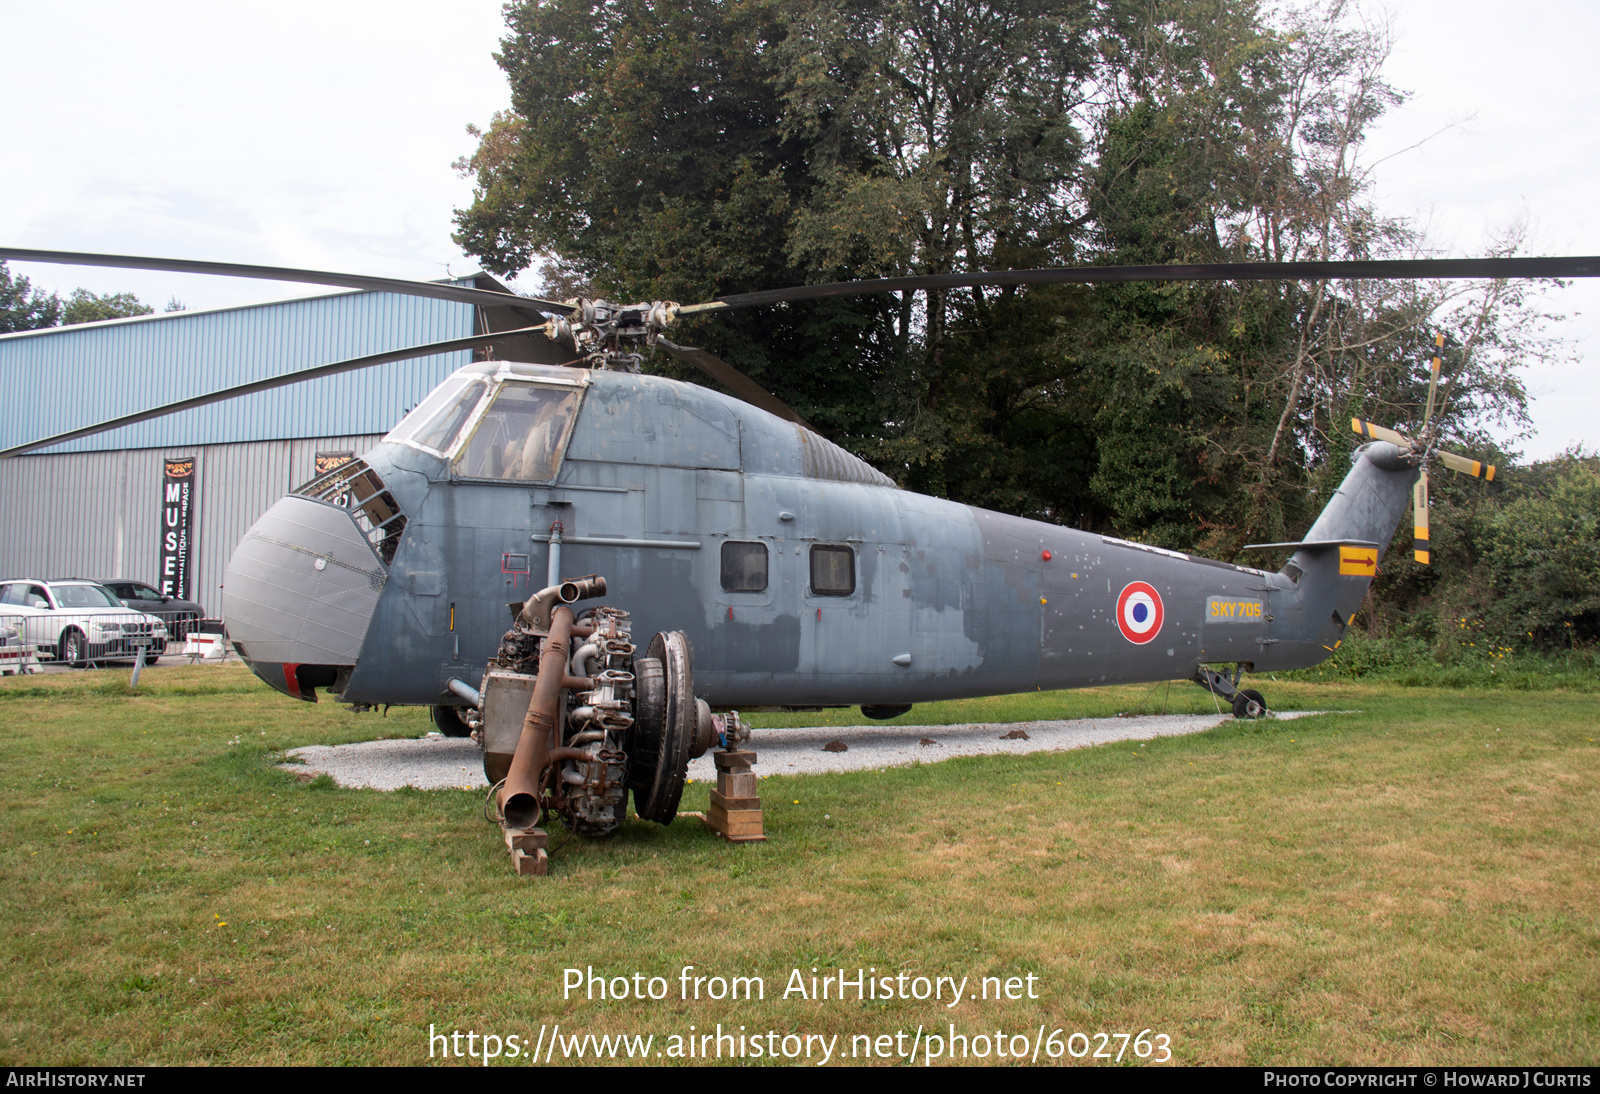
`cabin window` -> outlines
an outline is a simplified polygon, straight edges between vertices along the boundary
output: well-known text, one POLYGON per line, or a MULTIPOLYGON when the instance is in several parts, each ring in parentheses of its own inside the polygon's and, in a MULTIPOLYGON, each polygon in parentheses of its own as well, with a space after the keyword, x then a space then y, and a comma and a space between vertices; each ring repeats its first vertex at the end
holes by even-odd
POLYGON ((581 392, 570 387, 553 388, 510 382, 503 384, 475 426, 470 439, 454 464, 455 474, 469 478, 546 482, 554 479, 578 408, 581 392))
POLYGON ((811 592, 816 595, 835 596, 850 596, 855 590, 854 553, 851 548, 843 546, 813 545, 810 552, 811 592))
POLYGON ((768 583, 768 549, 764 543, 727 541, 723 543, 721 550, 721 586, 726 592, 760 592, 766 590, 768 583))
POLYGON ((484 381, 465 377, 451 377, 438 387, 392 431, 384 440, 409 442, 442 454, 448 451, 468 417, 479 402, 486 389, 484 381))

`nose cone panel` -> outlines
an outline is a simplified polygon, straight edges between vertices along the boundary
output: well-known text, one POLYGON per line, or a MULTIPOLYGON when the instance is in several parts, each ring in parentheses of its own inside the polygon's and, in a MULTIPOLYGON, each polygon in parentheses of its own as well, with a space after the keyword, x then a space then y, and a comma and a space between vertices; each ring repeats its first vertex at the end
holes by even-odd
POLYGON ((326 665, 355 665, 388 573, 347 509, 290 494, 271 507, 248 531, 227 565, 223 590, 223 616, 230 636, 250 661, 326 665))

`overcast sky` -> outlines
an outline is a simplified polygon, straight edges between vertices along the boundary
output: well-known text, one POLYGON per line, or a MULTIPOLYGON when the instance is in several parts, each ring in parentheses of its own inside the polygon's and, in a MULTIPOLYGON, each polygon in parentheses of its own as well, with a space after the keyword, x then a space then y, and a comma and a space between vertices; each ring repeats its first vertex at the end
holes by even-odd
MULTIPOLYGON (((0 0, 0 60, 9 115, 0 147, 0 241, 13 246, 212 259, 430 279, 477 268, 450 243, 451 210, 470 201, 470 187, 449 165, 474 147, 464 125, 485 122, 509 97, 492 55, 503 27, 498 0, 229 3, 162 1, 53 5, 0 0)), ((1397 40, 1389 77, 1413 97, 1382 124, 1370 146, 1383 210, 1418 218, 1441 255, 1476 256, 1509 222, 1526 217, 1536 254, 1600 254, 1596 183, 1600 174, 1600 114, 1600 3, 1556 0, 1512 8, 1479 0, 1396 0, 1390 12, 1397 40)), ((1559 327, 1573 360, 1529 371, 1536 433, 1519 444, 1531 459, 1599 443, 1600 380, 1584 359, 1600 351, 1600 283, 1582 283, 1548 296, 1552 310, 1585 315, 1559 327)), ((56 291, 133 292, 158 307, 174 296, 196 308, 306 294, 303 286, 98 269, 14 264, 12 270, 56 291)))

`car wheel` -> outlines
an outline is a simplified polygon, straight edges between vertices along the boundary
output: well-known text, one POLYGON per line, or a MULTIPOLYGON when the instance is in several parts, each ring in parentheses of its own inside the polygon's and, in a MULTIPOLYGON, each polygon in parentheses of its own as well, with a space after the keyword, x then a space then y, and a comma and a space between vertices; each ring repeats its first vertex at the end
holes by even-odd
POLYGON ((63 634, 58 650, 58 660, 76 667, 87 667, 87 644, 84 635, 75 628, 70 628, 63 634))

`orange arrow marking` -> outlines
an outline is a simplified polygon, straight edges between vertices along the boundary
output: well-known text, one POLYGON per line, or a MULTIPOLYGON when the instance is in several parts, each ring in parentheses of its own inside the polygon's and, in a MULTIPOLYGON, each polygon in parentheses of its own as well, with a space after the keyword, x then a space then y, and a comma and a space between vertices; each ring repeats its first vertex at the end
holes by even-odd
POLYGON ((1339 570, 1340 576, 1371 576, 1375 573, 1377 562, 1377 549, 1341 546, 1340 551, 1339 570))

